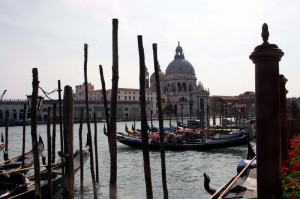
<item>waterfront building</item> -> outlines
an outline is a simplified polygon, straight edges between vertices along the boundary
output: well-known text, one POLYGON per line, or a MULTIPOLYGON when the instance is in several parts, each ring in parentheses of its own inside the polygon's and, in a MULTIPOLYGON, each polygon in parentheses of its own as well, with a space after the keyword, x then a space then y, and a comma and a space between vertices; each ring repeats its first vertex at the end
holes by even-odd
MULTIPOLYGON (((202 83, 197 81, 197 79, 193 65, 188 61, 185 58, 182 48, 179 43, 175 50, 174 60, 170 62, 164 74, 159 66, 159 76, 161 91, 162 106, 165 116, 170 116, 170 114, 174 116, 193 117, 193 118, 204 119, 204 114, 206 114, 208 109, 209 90, 204 88, 202 83)), ((138 111, 140 98, 139 89, 129 88, 119 88, 117 97, 118 101, 118 106, 123 106, 124 114, 121 114, 121 119, 132 119, 132 115, 136 116, 141 113, 138 111), (132 110, 125 106, 125 104, 131 104, 135 102, 137 105, 137 112, 133 112, 132 110)), ((158 118, 158 113, 156 89, 155 73, 152 73, 149 80, 149 73, 146 66, 146 100, 148 105, 147 112, 148 116, 152 115, 154 118, 158 118)), ((101 89, 95 90, 93 85, 90 83, 88 84, 89 98, 90 101, 103 101, 103 98, 101 89)), ((84 84, 78 86, 77 84, 74 95, 74 99, 76 102, 85 100, 85 89, 84 84)), ((106 93, 108 101, 110 101, 111 89, 107 89, 106 93)))
MULTIPOLYGON (((165 73, 161 71, 161 67, 159 65, 159 76, 162 99, 162 107, 165 113, 168 115, 170 114, 175 116, 190 117, 204 120, 204 115, 206 115, 208 108, 209 93, 209 89, 204 89, 203 84, 197 81, 194 66, 186 59, 184 54, 183 49, 178 41, 178 45, 175 50, 174 60, 170 62, 165 71, 165 73)), ((150 78, 150 89, 155 91, 156 87, 155 74, 153 73, 150 78)), ((158 114, 157 110, 156 103, 152 103, 152 110, 154 114, 158 114)))
POLYGON ((256 113, 254 112, 256 111, 255 107, 255 92, 249 91, 247 91, 237 96, 221 96, 213 95, 215 96, 210 96, 210 107, 211 115, 220 115, 223 117, 229 117, 250 118, 254 118, 256 113))

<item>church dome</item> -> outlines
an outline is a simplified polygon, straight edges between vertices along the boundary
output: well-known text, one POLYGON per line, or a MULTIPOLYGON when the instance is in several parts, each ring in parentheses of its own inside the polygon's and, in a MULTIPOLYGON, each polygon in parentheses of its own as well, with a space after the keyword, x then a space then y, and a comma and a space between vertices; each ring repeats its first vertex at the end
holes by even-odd
POLYGON ((174 58, 174 59, 168 66, 166 70, 166 75, 173 75, 177 74, 190 75, 195 75, 195 71, 193 66, 192 65, 189 61, 185 60, 184 54, 179 42, 178 41, 178 46, 177 46, 175 51, 176 51, 174 58))
MULTIPOLYGON (((150 87, 156 87, 155 72, 153 72, 150 77, 150 87)), ((163 81, 165 76, 164 72, 161 71, 160 65, 158 66, 159 70, 159 80, 162 81, 163 81)))

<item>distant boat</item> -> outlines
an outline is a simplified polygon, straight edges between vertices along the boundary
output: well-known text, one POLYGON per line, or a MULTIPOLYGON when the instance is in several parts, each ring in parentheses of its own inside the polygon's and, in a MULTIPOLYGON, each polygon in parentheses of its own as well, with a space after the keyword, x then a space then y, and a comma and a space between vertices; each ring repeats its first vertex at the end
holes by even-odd
MULTIPOLYGON (((199 139, 193 140, 184 140, 180 143, 166 143, 164 144, 165 150, 177 150, 181 151, 190 150, 195 150, 202 151, 216 149, 231 147, 246 145, 248 142, 248 134, 244 133, 246 134, 239 134, 235 136, 230 137, 209 139, 203 140, 199 139)), ((139 148, 141 149, 143 147, 141 139, 136 137, 132 137, 124 135, 123 136, 119 135, 117 141, 125 145, 135 148, 139 148)), ((153 140, 149 140, 148 144, 149 148, 149 150, 160 150, 160 143, 157 141, 153 140)))
MULTIPOLYGON (((10 120, 12 121, 8 121, 8 126, 23 126, 23 124, 24 122, 22 121, 10 120)), ((4 121, 0 121, 0 127, 4 127, 6 126, 6 122, 4 121)), ((25 126, 26 125, 30 125, 31 123, 31 119, 27 119, 26 121, 25 119, 25 126)))

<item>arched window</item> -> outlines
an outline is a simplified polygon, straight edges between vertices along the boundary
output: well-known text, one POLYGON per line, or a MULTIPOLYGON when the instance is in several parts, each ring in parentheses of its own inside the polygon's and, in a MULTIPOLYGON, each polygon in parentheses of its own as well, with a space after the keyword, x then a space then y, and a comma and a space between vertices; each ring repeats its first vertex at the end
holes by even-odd
POLYGON ((187 91, 187 87, 185 82, 183 82, 182 86, 182 90, 185 91, 187 91))
POLYGON ((171 84, 172 88, 171 91, 174 92, 176 91, 174 84, 172 82, 172 86, 171 84))
POLYGON ((193 86, 191 82, 189 85, 189 91, 193 91, 193 86))
POLYGON ((24 118, 24 110, 22 108, 19 112, 19 120, 23 120, 24 118))
POLYGON ((182 89, 182 87, 180 83, 177 83, 177 91, 179 91, 179 93, 182 89))
POLYGON ((188 100, 184 97, 180 97, 182 98, 179 98, 179 102, 186 102, 188 100))

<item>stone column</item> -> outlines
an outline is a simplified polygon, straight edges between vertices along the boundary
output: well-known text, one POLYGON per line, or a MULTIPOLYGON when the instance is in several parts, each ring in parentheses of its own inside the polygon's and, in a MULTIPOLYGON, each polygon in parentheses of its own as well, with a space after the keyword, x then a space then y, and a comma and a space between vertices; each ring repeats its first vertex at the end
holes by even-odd
POLYGON ((296 100, 297 99, 293 98, 291 103, 292 115, 292 120, 291 131, 291 135, 298 134, 298 122, 297 124, 298 120, 298 109, 297 105, 296 100))
POLYGON ((255 65, 255 81, 256 103, 257 112, 256 113, 257 135, 256 145, 257 157, 257 184, 258 198, 280 198, 281 194, 281 157, 280 140, 281 136, 280 131, 280 121, 279 80, 279 62, 284 53, 274 44, 269 44, 268 40, 269 34, 267 24, 263 24, 262 33, 263 43, 255 48, 253 53, 251 53, 250 58, 255 65))
POLYGON ((280 113, 281 137, 281 160, 283 161, 287 159, 288 155, 288 142, 287 125, 287 114, 286 97, 287 91, 285 85, 287 81, 287 79, 283 76, 285 75, 280 75, 280 113))

